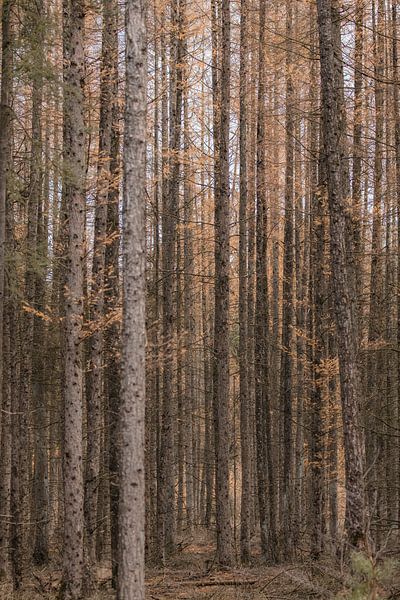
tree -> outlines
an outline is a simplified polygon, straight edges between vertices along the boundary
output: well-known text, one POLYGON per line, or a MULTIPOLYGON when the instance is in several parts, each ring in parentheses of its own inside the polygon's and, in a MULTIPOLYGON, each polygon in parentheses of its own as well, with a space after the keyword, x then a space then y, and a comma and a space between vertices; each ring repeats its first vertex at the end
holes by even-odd
POLYGON ((250 417, 248 385, 247 326, 248 326, 247 295, 247 182, 248 175, 247 170, 247 139, 248 119, 247 115, 248 89, 248 70, 247 63, 249 58, 248 49, 248 9, 247 0, 242 0, 241 4, 240 59, 240 195, 239 218, 239 352, 240 386, 241 461, 242 473, 241 520, 241 559, 245 564, 250 558, 250 514, 251 492, 251 465, 249 440, 250 436, 250 417))
POLYGON ((229 410, 229 263, 230 250, 229 237, 230 232, 229 223, 230 191, 229 162, 230 54, 230 9, 229 0, 221 0, 221 45, 220 102, 218 177, 219 193, 215 200, 215 309, 214 332, 214 392, 216 447, 216 516, 217 538, 217 558, 220 564, 227 566, 233 563, 233 555, 229 484, 229 453, 230 433, 229 410))
POLYGON ((266 8, 265 0, 260 0, 260 11, 258 60, 259 66, 257 120, 256 207, 256 295, 255 318, 255 392, 257 475, 259 512, 262 550, 267 559, 273 562, 277 559, 276 505, 275 472, 272 454, 271 431, 271 411, 270 400, 268 360, 269 353, 267 249, 267 219, 265 133, 265 30, 266 8))
POLYGON ((346 238, 346 199, 343 192, 343 168, 341 154, 344 134, 341 119, 341 96, 338 92, 338 82, 343 85, 337 47, 335 53, 335 41, 331 0, 317 0, 321 74, 322 102, 323 157, 327 175, 327 184, 330 221, 330 244, 332 279, 338 340, 345 458, 346 484, 346 528, 349 544, 357 547, 364 546, 366 539, 366 521, 364 493, 364 473, 365 455, 363 434, 360 425, 360 380, 357 361, 357 336, 351 302, 351 288, 346 260, 346 248, 350 242, 346 238))
POLYGON ((174 449, 174 411, 173 372, 174 310, 174 286, 176 263, 177 227, 180 165, 179 152, 181 140, 182 110, 182 63, 183 37, 181 29, 181 4, 176 0, 171 0, 171 18, 172 22, 171 35, 170 63, 171 63, 169 87, 170 96, 169 115, 169 140, 168 173, 165 177, 163 192, 163 205, 162 230, 164 249, 162 256, 163 284, 163 335, 164 351, 163 386, 163 403, 161 429, 159 488, 159 550, 166 556, 174 551, 175 543, 175 473, 173 457, 174 449))
POLYGON ((124 276, 123 281, 124 299, 123 303, 122 384, 121 388, 122 400, 120 419, 121 453, 119 525, 119 564, 117 594, 118 600, 144 600, 145 595, 144 580, 144 532, 145 528, 144 501, 145 484, 144 477, 145 363, 145 226, 144 218, 146 125, 146 32, 144 3, 140 0, 129 0, 126 6, 125 21, 126 47, 126 77, 124 153, 124 215, 123 244, 124 276))
POLYGON ((83 0, 64 0, 63 8, 64 24, 64 133, 63 148, 64 174, 63 191, 67 213, 68 231, 67 257, 68 261, 66 286, 64 291, 65 313, 65 336, 64 365, 65 381, 64 404, 64 455, 63 459, 64 479, 64 541, 62 595, 65 600, 76 600, 81 598, 83 570, 83 504, 84 498, 82 464, 82 410, 83 396, 82 341, 83 297, 84 225, 85 221, 85 194, 84 190, 86 159, 85 155, 84 96, 83 86, 84 76, 84 51, 83 46, 85 7, 83 0))
POLYGON ((88 427, 87 438, 87 456, 85 480, 85 517, 87 532, 87 541, 88 557, 91 564, 95 564, 95 547, 97 523, 97 507, 99 488, 100 460, 100 435, 102 419, 102 402, 104 385, 103 376, 103 354, 104 334, 102 324, 104 313, 104 290, 106 279, 105 271, 108 200, 109 191, 111 184, 111 155, 113 120, 113 103, 115 70, 114 65, 115 44, 114 35, 115 6, 113 0, 103 0, 103 19, 102 60, 101 64, 99 142, 96 205, 92 273, 92 284, 90 308, 90 314, 93 330, 90 340, 90 355, 89 374, 90 378, 89 395, 87 402, 88 427))
POLYGON ((293 27, 293 2, 286 0, 286 38, 287 42, 286 59, 286 159, 285 184, 284 256, 283 279, 282 349, 280 379, 280 401, 283 413, 283 465, 281 499, 281 523, 282 527, 281 541, 284 558, 288 558, 293 548, 291 539, 292 533, 291 517, 293 508, 292 504, 292 404, 293 400, 292 383, 292 373, 293 369, 292 360, 292 331, 294 320, 293 301, 294 247, 293 231, 294 219, 294 123, 293 113, 294 109, 293 62, 293 49, 292 45, 293 27))
MULTIPOLYGON (((11 97, 13 80, 12 75, 13 58, 11 8, 13 4, 12 0, 5 0, 2 5, 1 21, 2 25, 2 43, 0 109, 0 356, 6 356, 4 343, 5 335, 4 319, 5 309, 5 278, 6 222, 6 206, 8 174, 10 161, 11 141, 11 97)), ((10 458, 8 454, 9 444, 9 420, 4 416, 7 408, 7 399, 2 396, 5 388, 3 377, 4 362, 0 359, 0 405, 3 410, 1 444, 1 463, 0 498, 1 506, 7 507, 9 503, 10 483, 9 468, 10 458)), ((0 547, 4 550, 0 553, 2 557, 0 566, 1 576, 5 574, 6 564, 5 555, 5 547, 7 543, 7 526, 4 520, 0 524, 0 547)))

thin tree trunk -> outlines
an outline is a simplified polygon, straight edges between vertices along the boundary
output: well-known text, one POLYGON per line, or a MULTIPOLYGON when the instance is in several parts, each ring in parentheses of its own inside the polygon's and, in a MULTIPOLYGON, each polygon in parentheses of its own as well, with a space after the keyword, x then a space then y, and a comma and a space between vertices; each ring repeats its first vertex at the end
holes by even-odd
MULTIPOLYGON (((2 41, 0 111, 0 357, 7 356, 4 342, 7 330, 4 326, 5 310, 5 262, 6 240, 6 208, 7 188, 12 134, 11 107, 13 54, 12 37, 11 9, 13 4, 12 0, 4 0, 2 6, 2 41)), ((6 410, 10 411, 10 399, 3 395, 6 388, 3 374, 4 362, 0 359, 0 405, 2 412, 1 425, 0 504, 8 515, 10 487, 10 420, 6 410)), ((0 577, 5 576, 7 565, 7 554, 6 549, 8 532, 7 521, 3 517, 0 521, 0 577)), ((8 321, 8 332, 11 325, 8 321)))
POLYGON ((265 143, 265 30, 266 5, 265 0, 260 0, 259 47, 259 71, 258 94, 257 125, 256 219, 256 298, 255 321, 255 384, 257 463, 258 497, 262 552, 269 561, 274 562, 277 556, 276 507, 276 496, 274 467, 272 454, 271 433, 271 414, 270 409, 268 359, 269 349, 267 251, 267 212, 265 172, 266 168, 265 143))
POLYGON ((230 444, 229 389, 230 385, 229 372, 229 303, 230 296, 229 275, 230 244, 229 240, 230 230, 229 126, 230 118, 230 9, 229 0, 221 0, 221 41, 220 104, 218 178, 219 192, 215 199, 215 310, 214 333, 214 393, 216 444, 216 518, 217 540, 217 560, 221 565, 230 566, 233 562, 232 529, 231 520, 229 478, 229 450, 230 444))
POLYGON ((193 214, 193 201, 191 183, 191 171, 189 113, 187 93, 185 93, 184 104, 184 149, 185 153, 184 184, 184 221, 185 225, 184 234, 184 318, 185 344, 185 432, 186 436, 185 443, 185 455, 186 505, 187 525, 189 532, 193 526, 195 502, 195 458, 193 417, 195 406, 194 352, 195 332, 195 319, 193 306, 194 282, 193 273, 195 269, 193 251, 193 228, 192 224, 193 214))
POLYGON ((247 178, 247 130, 248 126, 247 107, 248 97, 247 93, 248 81, 247 62, 249 57, 248 52, 248 9, 247 0, 241 1, 240 62, 240 193, 239 216, 239 357, 240 379, 240 424, 242 481, 241 502, 241 559, 243 563, 248 563, 250 559, 250 516, 251 490, 250 431, 249 424, 250 416, 247 377, 248 373, 247 336, 248 315, 247 308, 247 178))
POLYGON ((361 315, 361 302, 360 295, 362 292, 363 276, 362 251, 362 240, 361 236, 362 228, 362 162, 363 155, 362 144, 363 122, 363 76, 364 32, 364 4, 363 0, 357 0, 356 7, 355 53, 354 60, 354 106, 353 129, 353 161, 352 184, 353 210, 354 244, 354 249, 356 254, 355 258, 357 265, 356 275, 357 279, 356 286, 358 312, 359 319, 361 315))
POLYGON ((100 76, 100 109, 97 187, 95 214, 91 299, 90 304, 90 319, 93 330, 90 342, 89 387, 90 393, 87 399, 87 451, 85 481, 85 517, 88 559, 90 565, 94 565, 96 561, 95 551, 97 520, 97 499, 99 487, 100 461, 100 431, 102 422, 103 374, 103 352, 104 338, 102 320, 104 313, 105 251, 107 229, 107 202, 111 175, 110 171, 113 113, 114 56, 114 17, 115 8, 113 0, 103 0, 103 31, 100 76))
POLYGON ((183 39, 178 39, 180 30, 179 21, 180 17, 178 0, 171 0, 172 33, 171 33, 170 112, 169 116, 170 136, 169 174, 165 183, 163 195, 163 253, 162 257, 163 279, 163 350, 164 354, 163 375, 163 406, 162 410, 159 485, 159 505, 158 510, 161 520, 159 527, 160 542, 159 546, 165 557, 172 553, 175 547, 175 512, 174 417, 173 370, 173 349, 175 324, 174 319, 174 286, 176 262, 176 240, 180 163, 178 153, 181 137, 182 97, 182 68, 181 64, 183 39))
POLYGON ((112 569, 112 585, 116 587, 118 564, 118 516, 119 494, 118 476, 119 470, 118 419, 120 403, 120 328, 117 318, 119 307, 119 251, 120 247, 119 230, 119 203, 120 171, 119 148, 120 141, 119 120, 120 113, 118 95, 118 0, 114 0, 110 8, 109 25, 113 37, 109 39, 110 47, 110 61, 111 79, 113 83, 112 104, 112 124, 110 148, 110 179, 108 188, 107 225, 107 235, 111 241, 107 244, 105 252, 105 288, 104 307, 107 315, 111 317, 111 322, 105 334, 105 370, 107 414, 107 427, 109 482, 111 555, 112 569))
POLYGON ((285 186, 285 215, 284 238, 282 317, 282 351, 280 377, 280 402, 283 413, 283 465, 281 499, 281 536, 282 558, 287 560, 293 549, 291 538, 292 534, 292 416, 293 384, 292 331, 294 318, 293 301, 294 249, 293 243, 294 199, 294 121, 293 117, 294 89, 292 76, 293 64, 293 50, 292 46, 293 26, 293 4, 291 0, 287 0, 286 5, 286 107, 286 163, 285 186))
MULTIPOLYGON (((395 146, 396 150, 395 154, 396 174, 396 202, 397 224, 397 257, 398 261, 397 268, 397 309, 396 313, 397 323, 397 343, 400 348, 400 116, 399 93, 399 81, 400 83, 398 60, 398 46, 397 41, 398 29, 397 22, 398 18, 397 3, 393 0, 392 7, 392 34, 393 40, 392 44, 393 76, 394 81, 393 90, 393 101, 395 125, 395 146)), ((400 519, 400 469, 397 479, 397 518, 400 519)), ((400 418, 400 386, 398 385, 398 393, 397 404, 398 418, 400 418)), ((400 354, 398 354, 397 365, 397 371, 398 383, 400 380, 400 354)), ((400 461, 400 454, 397 459, 400 461)))
MULTIPOLYGON (((382 1, 378 0, 378 20, 376 24, 375 7, 375 2, 372 3, 372 14, 375 84, 374 92, 375 100, 375 142, 374 175, 373 217, 371 251, 370 296, 370 310, 368 328, 368 338, 369 346, 367 366, 367 388, 369 417, 367 427, 367 465, 371 470, 370 481, 368 486, 370 505, 375 505, 378 520, 382 511, 382 498, 379 487, 379 476, 383 459, 381 445, 382 441, 380 434, 376 431, 381 428, 376 418, 380 408, 380 391, 383 385, 383 350, 379 347, 383 329, 382 308, 383 298, 383 265, 382 242, 383 165, 384 105, 384 93, 381 81, 384 74, 383 69, 383 14, 382 1)), ((379 538, 379 524, 375 531, 379 538)))
MULTIPOLYGON (((46 292, 46 266, 42 272, 36 275, 35 306, 36 314, 34 320, 33 349, 33 370, 32 393, 34 411, 34 446, 35 456, 33 494, 35 537, 33 556, 35 563, 39 565, 46 564, 49 559, 49 503, 48 448, 49 443, 48 434, 47 403, 47 378, 45 364, 45 357, 42 346, 46 339, 46 332, 45 323, 42 316, 45 312, 46 292)), ((48 230, 44 202, 40 201, 38 213, 37 253, 40 263, 47 265, 47 256, 48 230)))

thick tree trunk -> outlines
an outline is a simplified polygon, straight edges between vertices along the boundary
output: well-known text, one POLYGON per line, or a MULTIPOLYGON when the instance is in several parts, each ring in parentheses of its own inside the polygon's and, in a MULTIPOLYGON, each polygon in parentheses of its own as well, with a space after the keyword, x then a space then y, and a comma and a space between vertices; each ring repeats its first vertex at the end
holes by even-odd
POLYGON ((351 294, 352 290, 346 260, 346 249, 348 245, 346 238, 346 201, 343 190, 343 170, 341 150, 344 136, 341 118, 340 94, 337 87, 341 72, 337 52, 335 54, 335 39, 332 20, 332 6, 330 0, 317 0, 320 52, 322 95, 322 112, 324 155, 323 159, 326 165, 329 213, 330 217, 330 241, 331 263, 338 345, 341 388, 346 480, 346 530, 349 544, 353 546, 362 546, 366 539, 366 523, 364 489, 365 456, 363 431, 360 426, 360 380, 357 361, 357 335, 352 308, 351 294))
POLYGON ((145 165, 146 133, 146 32, 144 3, 140 0, 129 0, 126 6, 125 24, 126 40, 126 74, 124 160, 124 225, 123 240, 124 284, 122 360, 122 403, 120 419, 121 453, 119 525, 119 565, 117 595, 118 600, 144 600, 145 595, 144 572, 145 493, 144 472, 145 371, 145 165))
POLYGON ((84 97, 83 89, 84 73, 84 57, 83 42, 85 10, 83 0, 64 0, 64 192, 68 223, 68 263, 66 287, 64 292, 65 312, 65 343, 64 440, 63 457, 64 475, 64 559, 62 590, 62 597, 66 600, 77 600, 81 597, 83 570, 83 504, 84 498, 82 464, 82 404, 83 400, 82 357, 83 280, 85 196, 84 191, 85 169, 85 154, 84 97))

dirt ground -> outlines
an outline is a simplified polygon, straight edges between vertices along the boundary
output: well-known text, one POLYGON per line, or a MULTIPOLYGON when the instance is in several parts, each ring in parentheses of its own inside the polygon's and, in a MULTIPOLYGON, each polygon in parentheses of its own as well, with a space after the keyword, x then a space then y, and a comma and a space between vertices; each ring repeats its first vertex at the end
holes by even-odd
MULTIPOLYGON (((343 580, 339 569, 328 562, 314 565, 303 560, 297 564, 274 567, 263 565, 259 557, 255 556, 253 565, 247 568, 242 567, 223 571, 216 568, 213 563, 214 548, 205 540, 187 541, 165 569, 148 568, 146 575, 146 600, 283 600, 332 599, 352 596, 341 596, 339 592, 343 589, 343 580)), ((0 600, 36 600, 43 599, 52 600, 56 599, 60 578, 60 571, 45 569, 36 569, 31 571, 27 576, 22 592, 13 594, 9 584, 0 582, 0 600)), ((96 591, 86 596, 88 600, 111 600, 116 597, 111 588, 111 575, 109 566, 106 564, 99 567, 97 573, 98 582, 96 591)), ((379 598, 400 598, 400 596, 384 595, 375 596, 379 598)), ((356 597, 369 599, 369 595, 356 597)))

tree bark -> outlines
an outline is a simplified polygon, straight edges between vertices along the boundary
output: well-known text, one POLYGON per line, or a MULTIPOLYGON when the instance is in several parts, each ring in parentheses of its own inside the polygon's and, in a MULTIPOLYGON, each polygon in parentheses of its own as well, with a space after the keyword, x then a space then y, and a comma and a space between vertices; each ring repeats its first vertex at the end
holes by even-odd
POLYGON ((346 199, 343 192, 343 169, 341 151, 344 134, 341 121, 340 93, 337 88, 338 80, 343 84, 334 35, 332 17, 332 5, 330 0, 317 0, 322 93, 322 112, 324 155, 323 159, 326 165, 329 213, 330 217, 330 243, 333 290, 338 341, 338 350, 340 370, 346 481, 346 520, 345 524, 349 545, 359 547, 366 542, 366 522, 364 492, 364 474, 365 456, 363 431, 360 426, 360 380, 357 361, 357 335, 351 301, 351 287, 346 259, 346 249, 348 245, 346 238, 346 199))
POLYGON ((248 116, 247 109, 248 96, 247 92, 248 84, 248 74, 247 63, 249 58, 248 49, 248 5, 247 0, 241 0, 240 58, 240 188, 239 211, 239 358, 240 380, 240 422, 242 483, 241 500, 241 559, 243 563, 248 563, 250 559, 250 504, 252 499, 251 488, 250 428, 249 424, 250 418, 248 385, 247 381, 248 371, 247 336, 248 317, 247 304, 247 179, 247 156, 248 152, 247 143, 248 116))
POLYGON ((144 572, 145 503, 144 462, 145 380, 145 217, 144 209, 145 193, 146 107, 146 32, 144 3, 140 0, 129 0, 126 6, 125 21, 126 47, 125 133, 124 140, 124 218, 123 245, 124 274, 123 285, 124 294, 123 307, 122 376, 122 403, 120 419, 121 453, 119 527, 119 565, 117 595, 118 600, 144 600, 145 595, 144 572))
POLYGON ((283 280, 282 315, 282 349, 280 379, 280 402, 283 413, 283 461, 282 484, 280 501, 281 507, 281 540, 282 558, 287 560, 293 549, 291 538, 292 534, 292 423, 293 380, 292 333, 294 319, 293 302, 294 248, 293 242, 294 200, 294 123, 293 112, 294 108, 293 63, 293 46, 292 42, 293 30, 293 4, 291 0, 287 0, 286 5, 286 120, 285 128, 286 132, 285 206, 284 237, 283 280))
POLYGON ((86 539, 89 565, 95 564, 96 558, 95 548, 97 521, 97 499, 99 487, 100 461, 100 433, 102 422, 102 402, 104 386, 103 377, 103 357, 104 335, 102 321, 104 309, 105 259, 107 228, 107 209, 109 189, 111 184, 111 153, 113 118, 113 105, 115 69, 114 64, 115 9, 114 0, 103 0, 103 26, 100 77, 100 110, 97 182, 92 273, 92 284, 90 306, 90 322, 93 329, 90 341, 89 388, 90 392, 87 401, 87 450, 85 480, 85 508, 86 539))
POLYGON ((259 47, 259 69, 257 123, 256 203, 256 297, 255 320, 255 402, 258 496, 262 552, 267 559, 274 563, 277 557, 276 506, 275 473, 272 454, 271 433, 271 419, 269 389, 269 352, 267 246, 267 207, 265 174, 266 168, 265 143, 265 97, 266 93, 265 72, 265 30, 266 8, 265 0, 260 0, 259 47))
POLYGON ((216 444, 216 517, 217 539, 217 560, 221 565, 230 566, 233 562, 232 530, 230 504, 229 473, 230 421, 229 414, 230 381, 229 376, 229 308, 230 288, 229 283, 230 237, 230 196, 229 151, 230 95, 230 8, 229 0, 221 0, 221 42, 220 103, 218 177, 219 192, 215 199, 215 310, 214 333, 214 393, 216 444))
POLYGON ((64 544, 62 594, 63 600, 79 600, 82 592, 83 562, 83 504, 84 498, 82 464, 82 404, 83 400, 82 357, 83 283, 85 195, 84 191, 85 171, 85 160, 84 93, 83 89, 84 73, 84 53, 83 44, 85 9, 83 0, 64 0, 64 157, 64 192, 68 223, 68 241, 67 252, 68 262, 66 287, 64 292, 65 312, 65 343, 64 442, 63 455, 64 477, 64 544))
MULTIPOLYGON (((13 58, 11 9, 13 4, 12 0, 4 0, 2 6, 1 24, 2 30, 1 86, 0 99, 0 357, 6 357, 4 341, 6 333, 5 323, 5 265, 6 243, 6 208, 7 188, 11 146, 11 99, 13 78, 12 77, 13 58)), ((10 481, 10 421, 6 411, 10 409, 9 405, 10 399, 3 395, 6 390, 3 370, 4 362, 0 359, 0 405, 2 412, 1 429, 0 498, 0 505, 5 508, 9 507, 10 481)), ((7 568, 6 551, 8 529, 5 519, 0 519, 0 577, 4 576, 7 568)))

